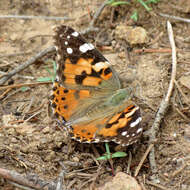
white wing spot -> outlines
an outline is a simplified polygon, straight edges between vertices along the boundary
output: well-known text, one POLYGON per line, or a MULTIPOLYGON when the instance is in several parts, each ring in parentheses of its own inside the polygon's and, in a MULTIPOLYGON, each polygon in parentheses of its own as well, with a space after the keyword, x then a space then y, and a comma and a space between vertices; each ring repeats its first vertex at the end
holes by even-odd
POLYGON ((96 138, 97 139, 94 139, 95 144, 96 143, 100 142, 100 139, 96 138))
POLYGON ((72 54, 73 50, 71 48, 67 48, 67 52, 68 54, 72 54))
POLYGON ((58 83, 59 80, 59 76, 56 76, 56 80, 58 83))
POLYGON ((126 136, 127 135, 127 131, 125 131, 121 133, 122 136, 126 136))
POLYGON ((135 135, 135 133, 134 133, 130 136, 134 137, 135 135))
POLYGON ((70 39, 70 35, 69 36, 68 34, 67 39, 70 39))
POLYGON ((79 50, 83 53, 88 52, 86 51, 90 50, 94 49, 94 46, 93 45, 89 43, 86 43, 82 45, 79 47, 79 50))
POLYGON ((79 47, 79 50, 84 53, 87 51, 88 51, 88 44, 86 43, 82 45, 79 47))
POLYGON ((130 144, 128 143, 126 144, 122 144, 122 146, 128 146, 130 144))
POLYGON ((121 141, 113 141, 116 142, 114 143, 121 144, 121 141))
POLYGON ((144 129, 140 128, 135 132, 137 133, 139 133, 144 129))
POLYGON ((108 63, 106 62, 100 62, 96 63, 96 64, 92 66, 94 70, 98 72, 103 68, 103 69, 108 67, 108 63))
POLYGON ((137 120, 130 124, 130 128, 131 126, 133 128, 134 127, 138 124, 139 124, 142 119, 140 116, 137 120))
POLYGON ((74 31, 71 35, 75 37, 78 37, 79 35, 79 33, 75 31, 75 33, 74 31))
POLYGON ((69 42, 65 41, 65 45, 68 45, 68 43, 69 42))
POLYGON ((130 135, 125 136, 128 138, 129 138, 130 135))

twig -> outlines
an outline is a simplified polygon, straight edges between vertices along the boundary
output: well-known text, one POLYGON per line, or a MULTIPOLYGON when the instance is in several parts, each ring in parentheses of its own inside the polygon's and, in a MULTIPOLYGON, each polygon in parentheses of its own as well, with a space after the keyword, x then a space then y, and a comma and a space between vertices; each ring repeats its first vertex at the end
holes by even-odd
POLYGON ((127 172, 126 173, 130 175, 131 175, 131 171, 130 170, 132 159, 132 155, 130 151, 129 152, 129 156, 127 164, 127 172))
POLYGON ((0 95, 0 100, 4 98, 6 95, 6 94, 10 93, 8 92, 12 90, 9 88, 7 89, 5 89, 7 90, 0 95))
POLYGON ((39 82, 35 83, 30 83, 18 84, 10 85, 0 86, 0 90, 8 89, 11 88, 9 89, 14 88, 18 88, 26 86, 32 86, 43 85, 50 84, 53 82, 39 82))
POLYGON ((80 34, 84 35, 85 34, 91 32, 95 32, 99 31, 99 28, 95 27, 88 27, 88 28, 82 31, 80 31, 80 34))
POLYGON ((142 182, 140 182, 140 187, 141 185, 142 190, 147 190, 142 182))
POLYGON ((10 54, 0 54, 0 58, 5 57, 10 57, 24 55, 33 53, 31 52, 33 51, 29 51, 27 52, 14 53, 10 54))
POLYGON ((148 49, 142 48, 144 49, 136 49, 132 51, 135 53, 170 53, 173 51, 169 48, 155 49, 148 49))
POLYGON ((178 20, 184 22, 190 23, 190 19, 183 18, 171 15, 160 13, 159 14, 160 16, 172 19, 178 20))
POLYGON ((151 144, 150 144, 143 156, 137 167, 135 171, 134 177, 136 177, 138 174, 142 166, 142 165, 147 157, 147 156, 153 147, 155 145, 151 144))
MULTIPOLYGON (((146 48, 148 49, 143 48, 141 49, 136 49, 132 51, 135 53, 172 53, 172 49, 168 48, 153 49, 150 49, 146 48)), ((187 52, 185 50, 177 49, 175 50, 178 52, 187 52)))
POLYGON ((18 189, 31 190, 36 190, 33 188, 28 187, 21 185, 20 185, 14 182, 9 181, 7 182, 13 186, 20 188, 18 189))
POLYGON ((73 20, 72 18, 64 17, 47 16, 40 16, 26 15, 0 15, 0 18, 4 18, 3 19, 7 18, 22 19, 37 19, 52 20, 73 20))
MULTIPOLYGON (((34 80, 34 77, 30 76, 17 75, 17 77, 27 79, 34 80)), ((1 78, 7 75, 7 73, 5 72, 0 71, 0 75, 1 73, 2 75, 0 78, 1 78)))
POLYGON ((64 187, 63 186, 64 179, 65 173, 65 172, 63 169, 60 173, 57 181, 56 190, 62 190, 66 188, 64 187))
POLYGON ((169 189, 159 184, 157 184, 147 180, 146 183, 153 186, 158 188, 162 190, 169 190, 169 189))
POLYGON ((8 170, 1 168, 0 169, 0 176, 3 178, 15 183, 26 187, 35 189, 36 190, 43 190, 47 189, 52 190, 56 188, 56 184, 53 182, 48 182, 42 179, 41 179, 34 175, 22 175, 14 171, 8 170))
POLYGON ((34 62, 48 53, 55 51, 55 47, 53 46, 51 47, 50 47, 40 52, 30 59, 24 63, 18 66, 18 67, 11 71, 0 79, 0 85, 2 85, 9 79, 14 75, 19 72, 23 70, 29 66, 30 65, 34 63, 36 63, 34 62))
MULTIPOLYGON (((174 40, 172 27, 169 21, 167 21, 168 36, 169 36, 170 43, 172 50, 172 70, 171 79, 169 85, 168 91, 165 98, 161 101, 159 109, 157 113, 153 124, 149 132, 149 140, 150 144, 154 143, 155 142, 157 133, 159 129, 160 124, 164 116, 169 105, 169 101, 173 90, 175 78, 176 76, 176 49, 174 40)), ((154 146, 149 154, 149 158, 151 169, 154 176, 157 172, 157 168, 154 151, 155 152, 154 146)), ((155 178, 155 181, 159 180, 155 178)))
POLYGON ((171 176, 174 177, 184 170, 187 166, 186 162, 182 167, 177 170, 173 172, 171 176))
POLYGON ((174 108, 182 118, 188 122, 190 122, 190 119, 185 115, 176 107, 174 107, 174 108))
POLYGON ((104 8, 108 5, 108 0, 105 0, 101 5, 97 11, 96 12, 94 16, 93 17, 92 21, 91 21, 89 26, 92 27, 93 27, 96 21, 102 12, 104 8))
POLYGON ((25 122, 27 122, 34 117, 44 111, 42 110, 41 110, 37 112, 25 120, 25 122))
MULTIPOLYGON (((10 93, 5 97, 4 98, 2 101, 4 101, 8 99, 10 97, 16 94, 21 91, 23 90, 20 89, 18 89, 16 90, 11 93, 10 93)), ((9 88, 8 88, 8 89, 12 90, 9 88)))
POLYGON ((181 94, 184 98, 184 102, 190 107, 189 102, 190 104, 190 99, 184 94, 180 86, 176 80, 174 82, 177 88, 181 94))
POLYGON ((104 9, 108 4, 108 0, 105 0, 98 9, 94 15, 92 20, 91 21, 88 28, 80 32, 80 34, 84 35, 85 34, 92 31, 97 31, 100 29, 95 27, 94 26, 94 25, 100 15, 104 9))

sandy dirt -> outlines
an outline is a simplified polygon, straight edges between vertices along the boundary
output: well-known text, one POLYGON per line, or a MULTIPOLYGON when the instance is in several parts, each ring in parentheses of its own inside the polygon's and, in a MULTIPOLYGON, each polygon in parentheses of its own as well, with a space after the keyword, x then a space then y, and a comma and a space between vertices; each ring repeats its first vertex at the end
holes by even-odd
MULTIPOLYGON (((105 153, 104 144, 86 145, 71 141, 63 129, 52 119, 49 104, 49 97, 52 85, 47 83, 46 85, 35 85, 26 89, 14 88, 8 90, 0 88, 0 168, 15 171, 21 174, 33 174, 47 181, 55 180, 63 168, 66 170, 65 183, 69 189, 86 189, 98 187, 106 182, 113 175, 109 162, 101 162, 101 169, 94 158, 105 153)), ((98 32, 87 33, 85 37, 91 42, 96 44, 100 50, 109 60, 119 74, 125 86, 129 85, 134 88, 135 102, 140 106, 143 119, 142 124, 145 132, 139 142, 122 150, 128 153, 128 157, 113 159, 115 172, 126 172, 129 158, 129 151, 133 155, 130 169, 132 177, 136 168, 148 146, 148 139, 146 132, 152 125, 161 101, 167 91, 171 73, 171 51, 165 52, 139 53, 135 50, 150 49, 157 50, 170 48, 166 26, 166 18, 159 16, 159 12, 188 18, 190 11, 190 4, 184 5, 184 0, 174 1, 161 1, 151 6, 152 12, 148 12, 138 4, 124 5, 113 8, 107 6, 98 19, 95 26, 99 28, 98 32), (134 26, 140 26, 146 30, 148 39, 144 44, 134 44, 124 43, 114 35, 116 28, 119 24, 134 26), (136 23, 129 18, 135 9, 139 12, 139 19, 136 23)), ((9 72, 23 63, 41 51, 53 45, 53 26, 64 24, 74 27, 77 31, 82 31, 87 28, 95 12, 103 1, 76 0, 71 1, 65 0, 13 1, 0 0, 0 15, 23 15, 64 17, 68 20, 20 19, 10 18, 0 19, 0 72, 9 72)), ((158 167, 159 184, 167 190, 190 190, 190 61, 190 25, 187 23, 171 20, 178 52, 177 75, 176 79, 177 83, 174 90, 169 107, 160 128, 155 146, 155 154, 158 167)), ((12 84, 37 83, 38 78, 50 76, 47 69, 53 70, 52 62, 55 58, 55 53, 50 53, 45 56, 7 81, 4 85, 12 84)), ((162 189, 148 183, 153 178, 148 157, 144 163, 136 179, 148 190, 162 189)), ((7 190, 15 190, 20 188, 12 185, 0 177, 0 189, 7 190)), ((110 143, 111 152, 118 148, 116 144, 110 143)), ((0 73, 1 78, 4 73, 0 73)))

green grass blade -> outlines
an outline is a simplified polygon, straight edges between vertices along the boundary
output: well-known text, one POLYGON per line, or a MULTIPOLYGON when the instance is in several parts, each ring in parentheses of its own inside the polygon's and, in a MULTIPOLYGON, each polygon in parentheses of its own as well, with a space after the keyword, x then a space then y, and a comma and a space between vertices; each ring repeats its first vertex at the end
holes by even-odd
POLYGON ((124 1, 116 1, 118 2, 114 2, 110 5, 113 6, 125 5, 129 5, 131 3, 124 1))
POLYGON ((134 11, 130 18, 136 22, 137 22, 138 18, 138 12, 136 11, 134 11))
POLYGON ((127 153, 123 152, 116 152, 112 154, 112 158, 122 157, 126 157, 127 155, 127 153))
POLYGON ((41 77, 36 80, 39 82, 47 82, 52 81, 52 78, 50 77, 41 77))
POLYGON ((101 156, 102 157, 99 157, 95 160, 108 160, 107 156, 101 156))
POLYGON ((149 7, 148 6, 143 0, 137 0, 143 7, 144 5, 144 7, 147 11, 151 11, 152 9, 149 7))
POLYGON ((24 87, 24 86, 20 88, 22 92, 24 92, 28 90, 29 89, 31 88, 29 87, 24 87))
POLYGON ((147 4, 151 4, 152 3, 156 4, 160 1, 158 0, 148 0, 144 2, 147 4))

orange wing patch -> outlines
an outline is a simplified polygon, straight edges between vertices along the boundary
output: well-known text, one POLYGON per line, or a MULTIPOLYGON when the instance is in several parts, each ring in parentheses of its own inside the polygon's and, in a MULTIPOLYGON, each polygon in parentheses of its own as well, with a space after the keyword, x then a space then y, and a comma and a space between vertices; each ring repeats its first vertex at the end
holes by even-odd
POLYGON ((77 84, 85 86, 98 86, 101 84, 102 80, 107 80, 111 78, 112 76, 112 72, 110 68, 108 67, 108 63, 106 62, 100 62, 93 65, 93 63, 94 59, 90 58, 84 59, 86 58, 79 58, 77 62, 74 65, 67 57, 63 65, 63 66, 58 68, 58 72, 61 77, 61 79, 64 83, 68 85, 70 84, 72 85, 77 84))
POLYGON ((111 119, 105 118, 103 120, 92 123, 80 125, 76 125, 72 126, 73 130, 72 132, 74 136, 75 139, 79 139, 82 143, 82 141, 93 142, 93 140, 99 139, 98 138, 99 135, 105 139, 117 136, 118 132, 118 129, 121 128, 125 127, 127 124, 131 119, 132 118, 119 118, 123 112, 120 112, 112 117, 111 119), (97 135, 97 139, 96 137, 97 135))
POLYGON ((102 121, 97 121, 86 124, 80 124, 72 126, 72 130, 70 132, 71 136, 75 139, 79 140, 81 142, 97 142, 101 139, 102 140, 108 140, 116 138, 118 135, 118 131, 121 130, 125 129, 124 131, 126 131, 126 127, 131 127, 127 124, 131 123, 133 118, 131 114, 135 114, 133 113, 138 110, 133 106, 135 105, 131 105, 121 112, 118 113, 113 116, 114 117, 109 118, 107 117, 101 120, 102 121))
POLYGON ((65 121, 68 121, 73 112, 74 109, 75 111, 78 105, 79 101, 79 100, 89 97, 90 95, 88 90, 81 90, 79 91, 75 90, 67 89, 64 87, 59 85, 57 81, 56 83, 55 81, 53 89, 52 104, 56 116, 62 116, 65 121))

